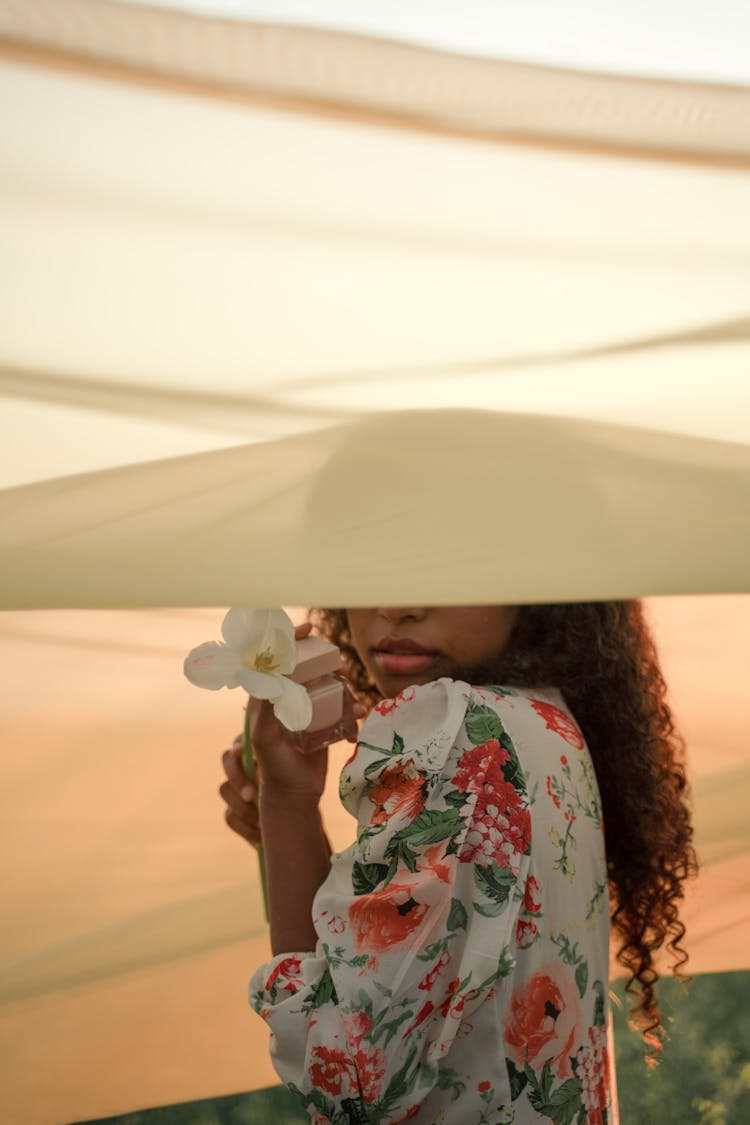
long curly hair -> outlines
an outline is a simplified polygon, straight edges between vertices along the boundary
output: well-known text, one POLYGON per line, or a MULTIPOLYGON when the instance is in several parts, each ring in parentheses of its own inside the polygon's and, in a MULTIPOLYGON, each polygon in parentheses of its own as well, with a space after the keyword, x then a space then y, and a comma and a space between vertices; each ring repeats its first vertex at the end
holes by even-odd
MULTIPOLYGON (((678 915, 686 880, 697 873, 684 755, 684 741, 675 729, 653 639, 638 600, 522 606, 497 672, 497 683, 520 686, 553 686, 559 689, 573 712, 590 749, 601 794, 611 901, 611 925, 617 945, 616 957, 628 974, 626 989, 633 999, 631 1022, 643 1032, 649 1061, 656 1061, 664 1034, 655 987, 659 977, 655 955, 664 948, 671 956, 673 973, 680 978, 688 956, 681 943, 686 930, 678 915)), ((314 609, 308 614, 318 630, 340 648, 350 665, 350 682, 361 702, 371 706, 382 697, 368 676, 352 643, 344 609, 314 609)))

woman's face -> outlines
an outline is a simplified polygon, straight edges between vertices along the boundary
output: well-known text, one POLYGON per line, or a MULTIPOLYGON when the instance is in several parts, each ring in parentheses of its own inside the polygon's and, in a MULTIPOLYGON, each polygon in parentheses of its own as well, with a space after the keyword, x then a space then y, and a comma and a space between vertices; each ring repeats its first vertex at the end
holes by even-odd
POLYGON ((427 683, 441 677, 464 680, 472 684, 496 682, 496 671, 520 610, 515 606, 472 606, 468 607, 380 607, 347 610, 347 615, 352 641, 369 675, 385 697, 392 697, 409 685, 427 683))

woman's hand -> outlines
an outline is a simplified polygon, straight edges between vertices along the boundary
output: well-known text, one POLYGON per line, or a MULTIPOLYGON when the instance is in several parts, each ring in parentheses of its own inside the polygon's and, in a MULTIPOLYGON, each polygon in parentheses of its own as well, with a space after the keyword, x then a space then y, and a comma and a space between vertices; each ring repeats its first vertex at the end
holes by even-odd
MULTIPOLYGON (((222 760, 227 780, 221 785, 219 792, 226 805, 225 818, 230 828, 255 847, 261 842, 257 801, 259 788, 270 796, 303 806, 317 806, 325 785, 329 744, 342 736, 336 728, 307 735, 303 732, 290 732, 276 719, 270 702, 250 699, 251 733, 257 773, 257 784, 251 784, 242 768, 242 735, 238 736, 230 749, 224 752, 222 760)), ((345 691, 343 714, 343 733, 347 741, 357 741, 357 719, 364 714, 364 709, 345 691)), ((300 641, 310 633, 311 625, 306 623, 295 628, 295 638, 300 641)))
POLYGON ((257 788, 251 784, 242 766, 242 745, 243 737, 240 733, 235 739, 230 749, 226 750, 222 756, 222 762, 227 779, 219 788, 219 793, 226 805, 225 818, 229 827, 253 846, 258 846, 261 840, 257 802, 257 788))

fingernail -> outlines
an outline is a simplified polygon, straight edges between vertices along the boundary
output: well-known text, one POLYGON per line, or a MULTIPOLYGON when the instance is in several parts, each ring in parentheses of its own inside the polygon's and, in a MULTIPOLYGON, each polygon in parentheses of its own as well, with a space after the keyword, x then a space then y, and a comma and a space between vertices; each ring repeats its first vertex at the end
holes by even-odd
POLYGON ((255 795, 255 790, 250 786, 246 786, 242 788, 240 795, 242 799, 246 802, 251 802, 255 795))

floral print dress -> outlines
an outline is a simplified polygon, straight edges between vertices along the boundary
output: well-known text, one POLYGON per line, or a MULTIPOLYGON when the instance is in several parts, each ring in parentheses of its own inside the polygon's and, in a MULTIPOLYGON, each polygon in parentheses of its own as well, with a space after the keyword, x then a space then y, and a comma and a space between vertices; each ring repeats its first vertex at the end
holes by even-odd
POLYGON ((358 820, 357 842, 332 857, 332 869, 312 904, 318 942, 315 951, 289 951, 257 969, 250 983, 250 1002, 270 1026, 272 1059, 280 1078, 298 1095, 316 1125, 416 1123, 471 1125, 538 1122, 597 1125, 613 1123, 607 1051, 609 909, 600 798, 589 753, 574 720, 557 690, 473 686, 443 678, 378 703, 363 725, 356 751, 341 773, 340 798, 358 820))

